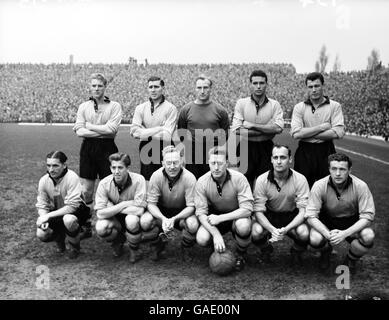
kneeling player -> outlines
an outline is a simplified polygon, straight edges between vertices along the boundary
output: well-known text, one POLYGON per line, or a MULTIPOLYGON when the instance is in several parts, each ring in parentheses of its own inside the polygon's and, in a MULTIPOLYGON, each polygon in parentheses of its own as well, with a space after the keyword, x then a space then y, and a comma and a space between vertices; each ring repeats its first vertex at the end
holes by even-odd
POLYGON ((183 259, 190 259, 189 251, 185 249, 194 246, 196 239, 196 235, 199 225, 198 219, 194 214, 195 210, 194 197, 194 190, 196 182, 195 176, 189 171, 183 167, 183 159, 180 154, 180 151, 173 146, 168 146, 163 149, 162 153, 163 159, 162 163, 163 167, 154 172, 151 177, 148 188, 148 211, 141 218, 141 226, 144 231, 144 238, 147 239, 147 233, 154 247, 152 259, 157 261, 161 252, 164 248, 165 240, 157 236, 163 229, 164 234, 169 234, 174 228, 182 230, 182 240, 181 244, 183 259))
POLYGON ((348 156, 340 153, 336 153, 329 156, 328 160, 330 175, 319 180, 313 185, 309 199, 306 213, 307 221, 312 227, 310 234, 310 243, 313 248, 318 248, 321 252, 320 267, 323 270, 328 269, 330 265, 330 255, 332 250, 332 246, 340 243, 345 240, 350 243, 350 248, 344 262, 350 269, 351 274, 356 272, 356 263, 362 256, 366 254, 373 245, 375 235, 370 226, 374 219, 375 215, 375 208, 372 195, 366 183, 355 176, 350 174, 352 163, 348 156))
POLYGON ((80 229, 90 217, 90 209, 86 206, 82 196, 82 189, 79 177, 75 172, 67 168, 67 157, 62 151, 52 151, 46 157, 47 173, 39 181, 37 202, 36 205, 39 216, 37 220, 37 237, 44 242, 55 241, 57 245, 57 251, 62 254, 66 249, 65 241, 66 235, 68 236, 69 252, 69 257, 73 259, 79 255, 80 249, 80 229))
POLYGON ((260 247, 265 262, 269 262, 273 247, 271 243, 282 239, 286 235, 293 239, 294 243, 290 250, 292 264, 297 263, 302 264, 301 254, 307 247, 309 236, 309 230, 307 225, 303 223, 305 211, 309 194, 309 187, 306 178, 301 174, 295 171, 290 168, 292 162, 291 151, 287 146, 279 145, 275 145, 272 150, 271 162, 273 169, 259 176, 256 182, 254 192, 254 209, 256 221, 253 224, 252 235, 253 243, 260 247))
POLYGON ((111 243, 114 257, 118 257, 122 255, 123 251, 123 245, 126 240, 126 235, 129 243, 130 255, 130 262, 135 263, 140 257, 138 249, 141 239, 140 218, 143 213, 146 206, 146 182, 143 176, 129 171, 129 167, 131 163, 130 157, 126 154, 120 153, 115 153, 109 156, 110 166, 112 174, 101 180, 96 191, 95 204, 95 208, 97 217, 96 228, 97 234, 102 238, 111 243))
POLYGON ((237 256, 236 269, 241 271, 245 262, 244 256, 250 243, 251 227, 251 221, 250 217, 253 209, 253 197, 249 183, 244 175, 237 171, 227 169, 228 162, 226 151, 219 147, 215 147, 209 150, 209 163, 210 171, 199 178, 196 184, 195 195, 196 214, 201 224, 196 237, 198 244, 202 246, 207 246, 213 240, 214 247, 215 251, 224 252, 226 248, 224 240, 222 235, 231 230, 236 241, 236 250, 237 256))

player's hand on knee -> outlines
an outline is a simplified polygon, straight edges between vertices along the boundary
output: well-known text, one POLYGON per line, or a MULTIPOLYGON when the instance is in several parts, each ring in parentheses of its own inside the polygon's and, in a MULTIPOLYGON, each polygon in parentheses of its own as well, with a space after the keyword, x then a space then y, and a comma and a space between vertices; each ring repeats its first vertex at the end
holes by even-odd
POLYGON ((213 226, 218 225, 221 221, 220 222, 220 217, 217 215, 212 214, 207 217, 207 219, 208 223, 213 226))
POLYGON ((43 215, 39 216, 36 223, 37 227, 41 228, 42 225, 46 223, 48 223, 48 216, 46 215, 43 215))

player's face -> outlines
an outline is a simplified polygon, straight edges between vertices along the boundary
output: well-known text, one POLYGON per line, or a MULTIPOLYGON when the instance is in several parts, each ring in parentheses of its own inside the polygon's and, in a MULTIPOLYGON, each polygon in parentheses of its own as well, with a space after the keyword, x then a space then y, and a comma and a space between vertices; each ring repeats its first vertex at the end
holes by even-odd
POLYGON ((92 79, 90 85, 90 90, 91 94, 94 98, 98 100, 102 98, 103 98, 105 91, 106 87, 104 85, 103 81, 102 81, 98 79, 92 79))
POLYGON ((128 173, 126 165, 121 161, 112 161, 110 167, 112 173, 115 181, 118 185, 124 184, 128 176, 128 173))
POLYGON ((161 84, 159 80, 155 81, 150 81, 148 84, 148 90, 150 98, 155 101, 161 99, 163 92, 164 87, 161 84))
POLYGON ((216 155, 214 154, 210 156, 209 161, 209 165, 212 176, 216 179, 222 178, 226 173, 227 167, 227 161, 225 155, 216 155))
POLYGON ((54 158, 48 158, 46 161, 47 170, 52 179, 56 179, 61 176, 66 167, 67 166, 59 161, 61 160, 54 158))
POLYGON ((332 161, 331 160, 329 169, 331 178, 335 185, 342 185, 347 179, 350 173, 350 169, 348 167, 348 162, 346 161, 332 161))
POLYGON ((205 80, 198 79, 196 83, 196 95, 197 99, 203 102, 207 102, 210 98, 211 92, 211 86, 209 80, 205 79, 205 80))
POLYGON ((179 153, 177 152, 170 152, 172 153, 167 153, 164 157, 162 164, 165 170, 169 177, 173 178, 177 176, 182 166, 182 161, 179 153))
POLYGON ((284 147, 280 147, 282 148, 273 148, 271 159, 272 164, 275 172, 281 173, 284 172, 288 171, 292 162, 292 158, 290 156, 289 158, 288 149, 284 147))
POLYGON ((267 83, 265 77, 257 76, 253 76, 251 82, 250 87, 251 91, 255 96, 260 97, 266 93, 267 85, 267 83))
POLYGON ((317 79, 315 80, 308 80, 307 83, 307 87, 309 98, 313 100, 320 100, 323 96, 323 85, 320 80, 321 79, 317 79))

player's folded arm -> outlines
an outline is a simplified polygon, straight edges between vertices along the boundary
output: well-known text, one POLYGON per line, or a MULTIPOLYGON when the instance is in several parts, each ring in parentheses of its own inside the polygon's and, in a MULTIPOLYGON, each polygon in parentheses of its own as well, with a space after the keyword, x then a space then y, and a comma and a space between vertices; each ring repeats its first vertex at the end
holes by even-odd
POLYGON ((145 212, 145 208, 146 207, 142 206, 131 205, 126 207, 119 213, 121 213, 129 215, 133 215, 140 216, 145 212))

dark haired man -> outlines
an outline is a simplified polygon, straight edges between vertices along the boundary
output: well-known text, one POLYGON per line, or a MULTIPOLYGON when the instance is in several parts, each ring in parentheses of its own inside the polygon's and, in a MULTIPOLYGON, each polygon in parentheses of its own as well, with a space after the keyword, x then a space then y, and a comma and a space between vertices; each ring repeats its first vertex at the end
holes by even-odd
POLYGON ((231 130, 240 136, 241 139, 248 139, 248 145, 247 154, 242 154, 242 147, 239 153, 241 161, 247 161, 247 170, 245 174, 253 190, 255 179, 261 174, 271 169, 271 164, 270 160, 273 144, 272 140, 276 134, 280 134, 284 128, 283 111, 278 101, 267 97, 266 92, 268 84, 268 79, 266 73, 261 70, 254 70, 249 76, 251 96, 244 98, 238 100, 235 107, 231 130))
POLYGON ((161 167, 162 156, 161 153, 164 145, 170 145, 172 136, 175 129, 176 121, 178 112, 176 106, 166 100, 164 93, 165 91, 165 83, 160 77, 152 76, 147 81, 148 86, 149 100, 137 106, 135 110, 130 131, 131 136, 140 140, 139 149, 140 161, 141 167, 140 172, 148 182, 153 173, 161 167))
POLYGON ((300 140, 295 155, 295 162, 294 169, 304 175, 307 179, 311 188, 314 182, 328 175, 327 157, 335 151, 333 140, 342 138, 344 135, 344 120, 341 105, 337 102, 324 95, 324 78, 322 73, 314 72, 307 75, 305 82, 307 89, 308 99, 295 105, 292 115, 291 126, 291 134, 294 139, 300 140))
POLYGON ((109 156, 110 166, 112 174, 101 180, 96 191, 95 208, 97 217, 96 228, 97 234, 102 238, 111 243, 114 257, 118 257, 122 255, 123 249, 123 245, 127 239, 129 243, 130 255, 130 262, 135 263, 140 257, 138 251, 141 240, 140 218, 144 211, 147 205, 146 200, 146 181, 142 175, 129 171, 129 167, 131 163, 130 157, 126 154, 122 153, 116 153, 109 156))
POLYGON ((306 211, 307 222, 312 228, 310 232, 310 243, 312 247, 321 250, 320 268, 324 270, 330 266, 330 255, 333 245, 337 245, 345 240, 350 243, 349 251, 345 258, 344 263, 349 266, 351 273, 355 273, 356 267, 356 263, 362 256, 366 254, 373 245, 375 236, 374 232, 370 226, 374 219, 375 215, 375 208, 372 195, 366 183, 350 173, 351 169, 352 163, 349 157, 339 152, 328 157, 328 163, 330 175, 323 178, 314 183, 310 195, 306 211))
POLYGON ((253 243, 260 247, 263 254, 263 261, 269 262, 273 247, 271 242, 282 240, 285 235, 288 235, 294 242, 290 250, 291 256, 291 263, 302 263, 301 253, 306 249, 309 238, 309 230, 307 226, 304 222, 305 209, 307 204, 309 193, 309 187, 306 178, 301 174, 291 169, 292 159, 290 147, 283 145, 275 145, 272 150, 271 163, 274 168, 259 176, 256 182, 254 190, 254 206, 255 222, 253 223, 252 236, 253 243))
MULTIPOLYGON (((93 73, 90 78, 90 89, 91 97, 85 102, 80 105, 77 112, 77 118, 73 129, 79 138, 83 138, 80 150, 80 163, 79 168, 84 197, 87 204, 92 210, 93 206, 93 194, 95 186, 95 181, 97 178, 102 179, 110 174, 110 165, 108 159, 109 155, 118 151, 118 149, 114 141, 120 125, 122 117, 122 109, 119 103, 111 100, 104 95, 107 87, 107 79, 101 73, 93 73)), ((87 228, 82 236, 84 238, 92 236, 91 224, 89 220, 87 228)))
POLYGON ((66 250, 65 239, 67 234, 69 248, 69 257, 73 259, 79 255, 80 251, 80 229, 90 216, 90 209, 86 206, 82 196, 82 189, 78 175, 73 171, 67 168, 67 157, 62 151, 52 151, 46 157, 46 161, 47 173, 39 181, 37 201, 36 205, 39 216, 36 223, 37 227, 37 237, 44 242, 55 241, 57 245, 57 252, 62 253, 66 250))
POLYGON ((214 147, 209 150, 209 165, 210 171, 198 179, 195 189, 195 200, 196 214, 201 224, 196 236, 197 243, 202 246, 206 246, 213 242, 214 251, 223 252, 226 250, 226 245, 222 235, 231 231, 235 240, 237 257, 236 264, 236 269, 240 270, 244 267, 245 261, 245 256, 250 243, 251 227, 251 221, 250 217, 253 209, 253 196, 248 182, 243 174, 235 170, 228 170, 227 151, 222 147, 214 147))

